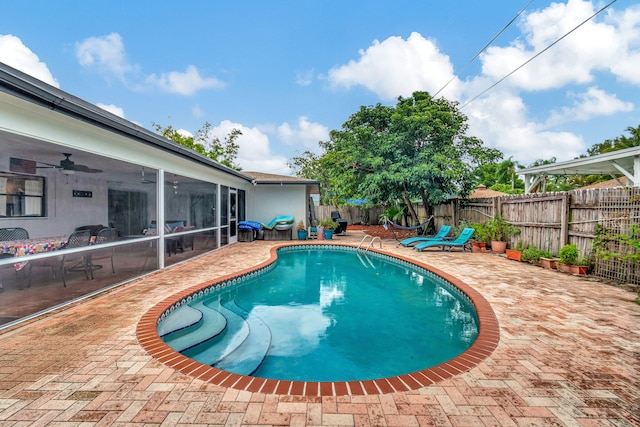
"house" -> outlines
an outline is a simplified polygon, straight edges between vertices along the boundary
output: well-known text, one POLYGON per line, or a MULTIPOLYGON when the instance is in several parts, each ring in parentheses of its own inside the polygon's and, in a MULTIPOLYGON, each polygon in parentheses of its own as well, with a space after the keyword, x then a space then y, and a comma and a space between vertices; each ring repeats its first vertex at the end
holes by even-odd
MULTIPOLYGON (((238 222, 246 219, 267 222, 277 215, 293 215, 296 221, 308 219, 309 194, 317 182, 289 177, 237 171, 204 157, 136 124, 123 119, 8 66, 0 63, 0 229, 24 229, 30 238, 21 244, 0 242, 0 279, 3 296, 0 300, 0 326, 90 293, 96 292, 194 256, 237 242, 238 222), (62 250, 71 235, 82 229, 91 231, 90 245, 68 250, 82 255, 75 265, 65 262, 62 250), (97 229, 110 228, 117 237, 96 245, 97 229), (59 292, 60 288, 69 285, 67 279, 73 282, 74 289, 83 288, 83 292, 59 292), (113 268, 103 261, 105 250, 112 254, 113 268), (50 290, 46 304, 32 303, 46 293, 50 290), (11 298, 9 293, 21 289, 21 298, 11 298)), ((11 233, 4 233, 4 240, 11 239, 11 233)))

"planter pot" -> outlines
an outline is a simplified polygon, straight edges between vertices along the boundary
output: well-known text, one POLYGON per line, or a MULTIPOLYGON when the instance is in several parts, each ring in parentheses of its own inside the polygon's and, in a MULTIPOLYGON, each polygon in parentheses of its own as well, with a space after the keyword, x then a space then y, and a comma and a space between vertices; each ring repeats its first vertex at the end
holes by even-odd
POLYGON ((307 240, 307 230, 298 230, 298 239, 301 240, 307 240))
POLYGON ((540 260, 542 267, 549 269, 555 269, 557 268, 556 264, 558 260, 557 258, 549 258, 541 257, 540 260))
POLYGON ((556 263, 556 265, 557 269, 563 272, 567 273, 571 273, 571 266, 566 264, 558 263, 556 263))
POLYGON ((486 243, 484 242, 480 242, 474 241, 472 244, 472 252, 475 253, 481 253, 486 251, 486 243))
POLYGON ((324 233, 324 239, 327 240, 332 240, 333 234, 334 234, 334 230, 332 229, 325 229, 323 235, 324 233))
POLYGON ((522 251, 511 249, 506 249, 506 258, 509 259, 517 261, 521 261, 521 257, 522 251))
POLYGON ((575 265, 571 265, 570 268, 572 274, 581 275, 586 275, 588 267, 586 266, 575 265))
POLYGON ((493 241, 491 243, 491 248, 492 252, 500 254, 505 253, 507 244, 507 242, 493 241))
POLYGON ((323 240, 325 239, 324 235, 324 231, 322 227, 317 227, 317 240, 323 240))

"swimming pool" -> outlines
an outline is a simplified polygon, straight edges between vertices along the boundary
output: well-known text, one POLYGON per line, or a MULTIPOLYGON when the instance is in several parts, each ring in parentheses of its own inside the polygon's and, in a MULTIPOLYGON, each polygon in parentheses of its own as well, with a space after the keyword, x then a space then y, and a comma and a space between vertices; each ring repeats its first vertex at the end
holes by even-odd
POLYGON ((163 319, 158 326, 164 341, 177 351, 199 362, 242 375, 252 375, 266 378, 305 381, 341 381, 364 380, 400 375, 437 365, 455 357, 468 348, 476 338, 478 330, 476 313, 470 301, 459 290, 428 271, 375 254, 343 248, 299 247, 281 251, 273 268, 193 299, 185 306, 163 319), (185 327, 184 319, 193 315, 193 321, 185 327))
MULTIPOLYGON (((201 297, 221 291, 230 291, 239 284, 238 290, 245 286, 245 280, 264 275, 268 271, 284 266, 275 262, 288 251, 331 248, 340 251, 357 251, 353 246, 330 244, 298 244, 291 242, 272 247, 270 259, 254 266, 206 283, 194 285, 171 296, 148 311, 139 322, 136 333, 141 346, 156 359, 182 373, 213 384, 254 392, 313 396, 375 394, 403 391, 424 387, 467 371, 480 363, 492 353, 499 341, 499 329, 495 315, 485 298, 472 288, 451 275, 422 263, 418 260, 406 258, 399 254, 391 256, 387 252, 372 248, 367 258, 375 264, 373 252, 404 267, 418 268, 421 272, 452 284, 454 293, 460 292, 463 298, 471 301, 477 312, 477 338, 467 350, 444 363, 405 374, 369 380, 358 379, 351 381, 299 381, 288 379, 272 379, 236 374, 191 359, 175 351, 161 340, 158 328, 168 316, 187 307, 188 303, 201 297)), ((179 316, 193 322, 191 316, 179 316)), ((363 257, 357 262, 369 262, 363 257)))

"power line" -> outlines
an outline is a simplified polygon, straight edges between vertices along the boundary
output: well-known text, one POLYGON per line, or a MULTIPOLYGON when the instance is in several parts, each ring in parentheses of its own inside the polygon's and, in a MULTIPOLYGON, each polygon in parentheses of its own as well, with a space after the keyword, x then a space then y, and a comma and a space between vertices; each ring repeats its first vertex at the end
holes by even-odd
POLYGON ((610 6, 618 0, 613 0, 589 17, 583 21, 575 27, 556 40, 544 49, 533 56, 525 62, 502 78, 474 97, 461 106, 460 109, 462 109, 475 100, 480 97, 519 70, 546 51, 569 35, 587 22, 592 19, 610 6))
MULTIPOLYGON (((478 58, 480 54, 486 50, 515 20, 529 7, 533 0, 531 0, 527 5, 514 16, 491 40, 479 51, 476 54, 457 74, 461 74, 473 61, 478 58)), ((452 82, 456 78, 455 74, 447 83, 432 96, 434 98, 452 82)))

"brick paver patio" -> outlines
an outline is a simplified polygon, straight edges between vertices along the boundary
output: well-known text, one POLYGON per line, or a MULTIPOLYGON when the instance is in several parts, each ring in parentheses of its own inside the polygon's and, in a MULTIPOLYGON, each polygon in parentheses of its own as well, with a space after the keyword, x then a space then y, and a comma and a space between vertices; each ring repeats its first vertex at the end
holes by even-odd
MULTIPOLYGON (((640 426, 640 306, 632 302, 637 294, 602 283, 507 260, 497 255, 432 251, 418 253, 406 248, 397 248, 394 241, 384 241, 384 249, 426 263, 455 276, 481 293, 490 302, 500 325, 500 341, 495 351, 476 367, 457 376, 416 390, 386 394, 312 397, 256 393, 213 385, 185 375, 153 359, 137 342, 136 327, 143 314, 166 297, 187 287, 264 262, 275 242, 258 241, 233 245, 130 283, 108 293, 0 333, 0 426, 46 425, 61 426, 193 426, 197 425, 386 426, 539 426, 640 426)), ((353 231, 350 236, 336 238, 335 243, 358 243, 363 235, 353 231)))

